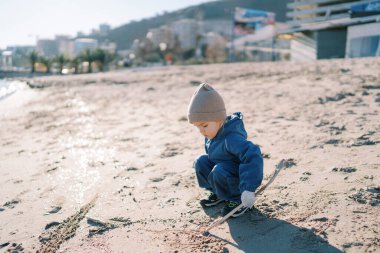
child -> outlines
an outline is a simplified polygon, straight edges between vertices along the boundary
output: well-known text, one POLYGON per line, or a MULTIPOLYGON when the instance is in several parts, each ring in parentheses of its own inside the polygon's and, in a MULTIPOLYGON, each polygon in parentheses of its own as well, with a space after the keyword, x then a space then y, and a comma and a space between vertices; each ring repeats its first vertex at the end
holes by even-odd
POLYGON ((244 128, 242 114, 238 112, 231 115, 227 116, 224 102, 219 93, 206 83, 202 83, 198 88, 191 99, 188 110, 188 118, 189 122, 198 128, 200 132, 205 138, 205 146, 206 154, 201 155, 195 160, 194 165, 199 186, 210 191, 208 198, 200 200, 200 204, 204 207, 214 206, 223 201, 225 205, 221 212, 223 216, 227 214, 243 202, 244 207, 237 211, 232 217, 237 217, 243 214, 247 209, 252 207, 255 201, 255 191, 262 181, 263 175, 263 161, 259 147, 251 142, 247 140, 247 134, 244 128))

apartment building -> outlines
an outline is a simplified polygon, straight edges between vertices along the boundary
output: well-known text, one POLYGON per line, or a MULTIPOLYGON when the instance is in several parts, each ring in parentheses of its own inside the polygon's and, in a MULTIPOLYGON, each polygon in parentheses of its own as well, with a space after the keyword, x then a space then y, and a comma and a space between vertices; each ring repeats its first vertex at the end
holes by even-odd
POLYGON ((174 22, 171 24, 171 28, 173 32, 180 42, 181 48, 187 50, 187 49, 191 49, 196 47, 197 34, 199 33, 199 23, 197 20, 191 19, 181 19, 181 20, 174 22))
POLYGON ((37 42, 37 47, 36 45, 37 51, 42 56, 50 58, 53 57, 58 54, 58 46, 55 40, 51 39, 39 39, 37 42))
POLYGON ((148 33, 149 34, 148 38, 149 37, 153 44, 155 48, 158 48, 164 44, 165 45, 165 49, 168 48, 173 48, 175 43, 175 35, 172 30, 169 26, 161 26, 161 27, 150 29, 148 33))
POLYGON ((380 56, 380 1, 367 0, 296 0, 287 5, 289 12, 287 12, 288 22, 287 20, 288 27, 278 32, 280 34, 291 34, 295 37, 292 42, 292 58, 297 60, 320 59, 355 57, 376 56, 380 56))

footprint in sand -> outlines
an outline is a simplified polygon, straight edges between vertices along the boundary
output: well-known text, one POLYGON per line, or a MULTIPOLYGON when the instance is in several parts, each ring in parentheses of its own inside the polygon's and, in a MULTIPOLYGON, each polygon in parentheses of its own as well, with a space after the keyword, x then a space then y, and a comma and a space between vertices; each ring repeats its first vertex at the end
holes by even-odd
POLYGON ((21 200, 17 198, 13 199, 11 201, 7 201, 3 206, 9 208, 9 209, 13 209, 15 206, 21 202, 21 200))
POLYGON ((60 168, 59 166, 55 166, 51 168, 46 170, 45 172, 48 173, 50 173, 60 168))
POLYGON ((343 93, 338 93, 334 96, 332 97, 318 98, 320 104, 324 104, 330 102, 336 102, 344 99, 349 96, 354 96, 356 95, 350 92, 341 92, 343 93))
POLYGON ((362 88, 368 90, 375 90, 380 89, 380 85, 363 85, 362 88))
POLYGON ((358 146, 371 145, 375 145, 380 142, 378 141, 376 141, 370 140, 370 137, 377 132, 374 131, 369 131, 369 132, 357 138, 353 144, 350 146, 358 146))
POLYGON ((375 100, 376 103, 379 103, 380 106, 380 93, 377 93, 376 96, 377 96, 375 100))
POLYGON ((166 178, 164 177, 154 177, 156 178, 151 178, 150 181, 155 182, 160 182, 164 180, 166 178))
POLYGON ((7 247, 8 247, 8 248, 6 252, 13 252, 11 253, 16 252, 14 253, 20 252, 24 252, 24 249, 21 242, 20 244, 7 242, 5 243, 4 243, 0 245, 0 249, 7 247))
POLYGON ((129 167, 127 167, 123 165, 119 165, 114 167, 118 168, 116 169, 121 169, 121 170, 117 175, 113 176, 113 179, 121 178, 122 179, 129 179, 132 171, 138 171, 139 169, 139 168, 131 166, 129 167))
POLYGON ((334 172, 340 172, 349 173, 356 172, 357 170, 357 169, 352 167, 348 167, 336 168, 336 167, 331 170, 334 172))
POLYGON ((161 158, 173 157, 177 155, 179 155, 183 153, 181 149, 181 148, 177 147, 180 145, 176 143, 166 143, 165 145, 165 149, 161 154, 161 158))
POLYGON ((192 86, 197 86, 201 84, 202 82, 198 80, 191 80, 190 83, 192 86))
POLYGON ((346 130, 345 125, 341 125, 343 126, 330 126, 329 129, 330 134, 334 135, 338 135, 342 133, 342 132, 346 130))
POLYGON ((367 187, 367 189, 360 189, 355 193, 349 196, 349 198, 361 204, 368 204, 372 206, 379 206, 380 204, 380 186, 376 186, 378 187, 367 187))
POLYGON ((7 141, 3 143, 2 146, 7 146, 12 144, 14 142, 12 141, 7 141))
POLYGON ((301 182, 302 181, 306 181, 309 180, 309 176, 313 174, 309 172, 304 172, 302 175, 304 176, 300 177, 301 182))
POLYGON ((297 165, 296 161, 292 158, 290 158, 286 160, 285 167, 288 168, 292 167, 297 165))
POLYGON ((60 224, 62 223, 54 221, 49 223, 45 226, 45 230, 47 230, 51 228, 59 225, 60 224))
POLYGON ((332 135, 338 135, 342 133, 342 132, 346 130, 346 129, 345 125, 336 125, 336 122, 334 121, 331 122, 327 120, 320 120, 317 124, 313 125, 318 128, 322 128, 323 133, 324 132, 327 132, 331 134, 332 135), (328 127, 323 127, 326 126, 328 127))
POLYGON ((89 229, 89 237, 91 237, 95 235, 102 234, 107 231, 120 227, 124 227, 129 225, 133 223, 131 221, 129 218, 117 217, 112 218, 107 221, 103 221, 98 219, 90 218, 92 217, 87 217, 87 223, 93 227, 89 229))
MULTIPOLYGON (((320 120, 316 125, 315 123, 315 127, 321 127, 327 125, 329 125, 331 123, 327 120, 320 120)), ((335 123, 334 121, 333 123, 335 123)))
POLYGON ((173 172, 166 172, 168 173, 164 173, 163 176, 159 177, 156 177, 150 178, 151 183, 152 182, 160 182, 167 178, 167 177, 171 177, 177 174, 173 172))
POLYGON ((338 144, 342 143, 342 140, 338 139, 332 139, 325 141, 324 144, 337 146, 338 144))
POLYGON ((58 212, 63 208, 60 206, 53 206, 51 210, 45 213, 44 215, 48 215, 53 214, 58 212))

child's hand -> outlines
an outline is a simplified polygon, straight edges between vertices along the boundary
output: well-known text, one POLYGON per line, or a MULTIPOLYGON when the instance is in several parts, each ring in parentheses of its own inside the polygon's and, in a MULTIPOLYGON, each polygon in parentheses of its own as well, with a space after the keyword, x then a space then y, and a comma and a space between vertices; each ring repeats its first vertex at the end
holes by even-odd
POLYGON ((251 208, 255 202, 256 199, 255 194, 254 192, 246 191, 244 191, 241 196, 241 200, 243 205, 248 208, 251 208))

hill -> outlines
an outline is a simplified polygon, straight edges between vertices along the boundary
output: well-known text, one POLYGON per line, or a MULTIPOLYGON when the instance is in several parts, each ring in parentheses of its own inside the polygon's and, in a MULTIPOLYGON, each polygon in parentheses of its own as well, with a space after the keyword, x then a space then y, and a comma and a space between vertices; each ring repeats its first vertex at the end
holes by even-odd
POLYGON ((203 20, 222 19, 231 19, 233 11, 235 7, 250 8, 264 10, 276 13, 276 20, 282 22, 286 20, 286 4, 291 0, 268 0, 264 1, 256 0, 223 0, 219 1, 215 1, 189 7, 172 12, 168 12, 154 17, 143 19, 139 21, 134 21, 111 30, 107 37, 97 37, 95 38, 101 41, 107 39, 116 42, 118 46, 118 49, 126 49, 130 47, 135 39, 139 39, 145 37, 149 29, 158 27, 180 19, 189 18, 202 18, 203 20))

